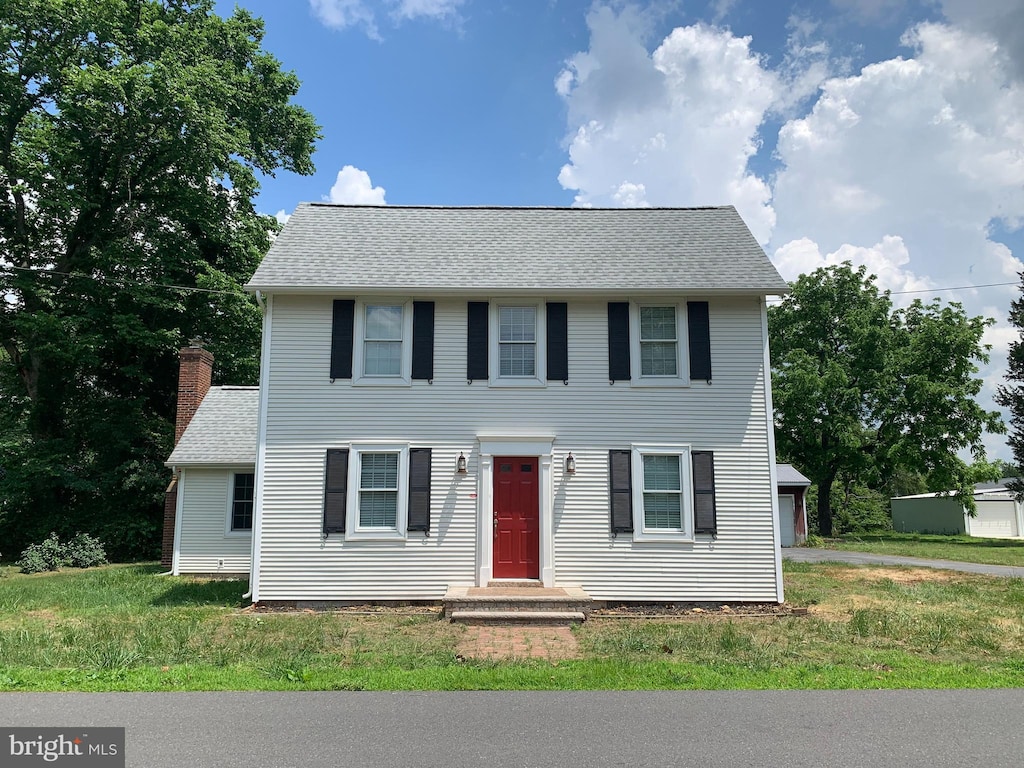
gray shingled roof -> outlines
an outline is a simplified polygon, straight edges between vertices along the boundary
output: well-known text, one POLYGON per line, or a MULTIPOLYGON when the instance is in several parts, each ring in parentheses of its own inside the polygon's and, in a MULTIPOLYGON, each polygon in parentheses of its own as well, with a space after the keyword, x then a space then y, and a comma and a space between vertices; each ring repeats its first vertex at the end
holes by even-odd
POLYGON ((809 486, 812 482, 790 464, 782 463, 776 464, 777 480, 777 485, 782 486, 809 486))
POLYGON ((667 292, 777 294, 789 289, 733 207, 618 209, 555 208, 350 206, 306 203, 299 205, 248 284, 248 289, 269 292, 334 292, 345 290, 431 294, 478 292, 509 295, 517 292, 626 294, 667 292))
POLYGON ((211 387, 166 463, 169 466, 240 464, 255 464, 257 449, 257 430, 259 391, 257 387, 225 387, 211 387))

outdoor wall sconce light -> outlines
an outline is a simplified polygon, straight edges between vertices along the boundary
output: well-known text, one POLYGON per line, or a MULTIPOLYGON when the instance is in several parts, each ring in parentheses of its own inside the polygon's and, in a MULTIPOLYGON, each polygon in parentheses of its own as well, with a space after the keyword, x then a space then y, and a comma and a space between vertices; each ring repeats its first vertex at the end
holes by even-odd
POLYGON ((571 451, 567 456, 565 460, 565 473, 568 475, 574 475, 576 472, 576 461, 571 451))
POLYGON ((458 455, 456 470, 458 474, 467 474, 467 462, 466 458, 462 452, 458 455))

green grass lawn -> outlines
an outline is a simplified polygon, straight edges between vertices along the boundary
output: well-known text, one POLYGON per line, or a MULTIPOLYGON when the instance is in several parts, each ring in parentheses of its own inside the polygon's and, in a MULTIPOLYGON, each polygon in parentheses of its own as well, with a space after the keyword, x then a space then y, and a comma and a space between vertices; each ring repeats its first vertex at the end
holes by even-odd
POLYGON ((254 613, 240 610, 245 582, 163 577, 156 566, 121 566, 29 576, 9 574, 0 579, 0 691, 249 690, 831 688, 1000 687, 1024 685, 1024 580, 992 578, 936 571, 786 563, 788 601, 809 608, 809 615, 742 619, 708 615, 675 619, 594 618, 576 629, 580 658, 560 661, 477 661, 461 658, 456 650, 466 628, 438 620, 436 612, 383 611, 364 616, 351 613, 254 613))
POLYGON ((839 550, 868 552, 872 553, 1015 566, 1024 566, 1024 540, 979 538, 961 535, 955 536, 884 531, 874 533, 848 534, 836 539, 827 539, 822 546, 839 550))

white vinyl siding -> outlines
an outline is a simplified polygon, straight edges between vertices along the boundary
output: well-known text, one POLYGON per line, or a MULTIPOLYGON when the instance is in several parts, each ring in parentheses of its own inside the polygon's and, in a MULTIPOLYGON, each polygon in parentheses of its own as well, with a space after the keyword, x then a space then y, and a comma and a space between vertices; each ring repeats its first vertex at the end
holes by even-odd
MULTIPOLYGON (((637 388, 624 381, 608 385, 607 296, 568 299, 570 385, 500 388, 466 380, 466 302, 480 297, 425 297, 436 301, 434 382, 414 381, 402 390, 331 383, 324 371, 330 348, 331 296, 272 296, 274 326, 270 351, 259 600, 440 599, 449 584, 475 581, 480 462, 477 434, 553 434, 553 561, 557 583, 579 584, 598 600, 776 600, 772 499, 760 301, 757 297, 710 298, 711 341, 715 362, 714 386, 637 388), (393 442, 432 448, 431 535, 413 531, 398 541, 351 541, 342 536, 322 537, 325 450, 362 442, 393 442), (636 542, 631 534, 610 535, 608 451, 637 445, 680 444, 714 453, 718 539, 705 535, 655 545, 636 542), (577 473, 568 478, 562 468, 570 450, 576 459, 577 473), (460 451, 468 458, 468 474, 455 472, 460 451)), ((538 298, 538 341, 543 342, 543 301, 566 301, 558 295, 538 298)), ((491 306, 527 306, 524 302, 491 300, 491 306)), ((683 344, 686 324, 676 325, 683 344)))
POLYGON ((253 472, 253 467, 239 469, 225 468, 182 468, 178 489, 181 505, 180 531, 177 560, 179 573, 248 573, 250 565, 251 531, 230 531, 233 482, 236 472, 253 472))

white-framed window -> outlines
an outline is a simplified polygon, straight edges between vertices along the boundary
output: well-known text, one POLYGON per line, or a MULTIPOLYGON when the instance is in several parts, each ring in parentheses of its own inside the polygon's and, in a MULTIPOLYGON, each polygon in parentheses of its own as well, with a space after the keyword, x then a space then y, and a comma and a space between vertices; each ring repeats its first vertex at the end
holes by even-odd
POLYGON ((363 444, 351 446, 349 463, 347 525, 346 537, 350 539, 397 539, 405 537, 407 530, 409 455, 408 444, 363 444))
POLYGON ((491 302, 489 323, 490 347, 490 384, 500 386, 544 386, 546 371, 546 328, 543 304, 534 302, 505 301, 507 302, 491 302))
POLYGON ((683 386, 689 384, 689 373, 687 369, 686 322, 685 303, 652 300, 643 302, 632 302, 630 306, 631 376, 631 384, 635 386, 683 386))
POLYGON ((412 309, 410 301, 391 299, 368 299, 357 302, 354 320, 354 332, 356 343, 354 358, 354 384, 397 385, 409 384, 411 379, 412 339, 412 309))
POLYGON ((234 472, 231 476, 231 493, 228 506, 227 533, 232 534, 249 534, 252 529, 254 504, 255 476, 253 472, 234 472))
POLYGON ((693 519, 693 496, 690 447, 679 445, 632 446, 632 477, 634 536, 635 541, 667 541, 692 540, 694 528, 693 519))

